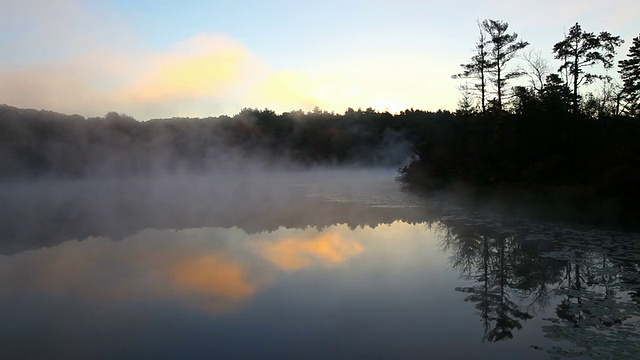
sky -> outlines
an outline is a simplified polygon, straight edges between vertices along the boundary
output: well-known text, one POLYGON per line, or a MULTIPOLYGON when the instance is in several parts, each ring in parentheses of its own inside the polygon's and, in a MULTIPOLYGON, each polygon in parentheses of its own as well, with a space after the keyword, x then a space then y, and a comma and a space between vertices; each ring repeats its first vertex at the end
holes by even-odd
MULTIPOLYGON (((548 0, 528 1, 502 0, 368 0, 328 0, 320 2, 233 0, 204 1, 198 0, 19 0, 0 0, 0 104, 100 117, 110 111, 129 114, 139 120, 174 117, 200 117, 237 114, 242 108, 269 108, 279 113, 299 109, 308 111, 317 106, 324 110, 342 113, 348 108, 373 108, 394 113, 409 108, 428 110, 455 109, 460 95, 458 88, 464 82, 451 78, 472 55, 477 33, 476 20, 496 19, 508 22, 510 31, 531 44, 528 49, 541 52, 554 70, 560 64, 552 57, 551 48, 574 23, 579 22, 585 31, 595 32, 606 31, 621 36, 625 43, 618 51, 618 60, 625 57, 632 39, 640 35, 640 0, 548 0)), ((513 67, 523 63, 518 59, 513 61, 513 67)))

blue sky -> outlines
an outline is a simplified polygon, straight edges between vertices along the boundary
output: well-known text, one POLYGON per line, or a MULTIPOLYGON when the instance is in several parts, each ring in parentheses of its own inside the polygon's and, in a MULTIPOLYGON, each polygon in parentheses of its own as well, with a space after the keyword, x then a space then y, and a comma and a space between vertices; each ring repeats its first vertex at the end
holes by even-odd
POLYGON ((459 94, 456 87, 462 83, 450 78, 471 55, 477 34, 476 19, 494 18, 509 22, 510 28, 548 58, 553 69, 559 65, 552 59, 551 48, 576 21, 587 31, 608 31, 626 40, 618 55, 626 54, 631 39, 640 33, 640 2, 633 0, 567 0, 524 2, 501 0, 469 1, 433 1, 393 0, 304 2, 296 1, 222 1, 26 0, 10 2, 5 0, 0 3, 0 102, 21 107, 42 108, 88 116, 102 115, 108 111, 125 112, 141 120, 158 117, 234 114, 244 107, 270 108, 279 112, 297 109, 309 110, 315 106, 342 113, 347 107, 371 107, 394 112, 409 107, 431 110, 455 108, 459 94))

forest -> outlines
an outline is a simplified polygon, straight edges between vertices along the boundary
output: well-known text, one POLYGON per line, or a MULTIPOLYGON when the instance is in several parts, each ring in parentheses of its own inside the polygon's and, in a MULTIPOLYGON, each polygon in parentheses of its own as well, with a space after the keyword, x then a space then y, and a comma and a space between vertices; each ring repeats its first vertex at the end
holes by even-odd
POLYGON ((418 135, 424 131, 421 127, 430 122, 447 122, 455 116, 448 112, 431 113, 409 109, 397 115, 371 110, 348 110, 342 115, 315 109, 309 112, 297 111, 278 114, 270 110, 244 109, 233 117, 224 116, 205 118, 179 118, 138 121, 127 115, 111 112, 102 117, 86 119, 78 115, 66 115, 41 110, 19 109, 5 105, 0 108, 0 178, 17 178, 109 176, 132 176, 156 173, 201 172, 214 170, 237 169, 258 164, 274 167, 306 167, 315 165, 386 166, 398 166, 408 159, 412 142, 418 142, 418 135))
POLYGON ((426 111, 410 109, 393 114, 372 109, 349 109, 341 115, 316 108, 308 112, 300 110, 278 114, 273 111, 245 108, 234 116, 159 119, 139 121, 125 114, 111 112, 102 117, 88 118, 42 110, 20 109, 7 105, 0 105, 0 178, 6 181, 50 177, 78 178, 93 176, 113 176, 122 177, 162 173, 221 171, 238 169, 258 163, 271 167, 307 167, 317 165, 350 166, 399 166, 399 178, 407 188, 433 191, 462 186, 476 196, 492 196, 551 204, 571 204, 569 208, 608 214, 611 221, 628 225, 640 224, 640 81, 640 36, 634 38, 628 54, 616 64, 613 59, 623 40, 605 31, 598 34, 585 31, 577 22, 552 49, 552 54, 562 65, 552 70, 542 54, 525 50, 530 45, 508 30, 508 23, 496 19, 478 22, 478 36, 473 56, 453 78, 461 80, 461 98, 455 111, 426 111), (612 76, 617 64, 618 81, 612 76))
POLYGON ((640 36, 633 39, 627 57, 618 63, 619 82, 613 79, 614 57, 623 40, 604 31, 597 34, 585 31, 576 23, 552 49, 553 55, 562 65, 554 72, 540 53, 524 52, 529 43, 518 40, 518 34, 508 32, 508 23, 495 20, 478 21, 479 34, 474 53, 469 63, 461 65, 463 72, 452 77, 467 81, 461 87, 462 95, 457 112, 451 121, 428 127, 414 146, 415 156, 410 163, 400 170, 402 180, 411 187, 429 190, 442 189, 453 185, 471 189, 471 194, 497 196, 510 201, 523 201, 548 205, 546 210, 592 221, 608 216, 610 222, 640 225, 640 122, 640 36), (528 85, 509 86, 519 76, 528 80, 528 85), (525 67, 512 65, 514 59, 524 60, 525 67))

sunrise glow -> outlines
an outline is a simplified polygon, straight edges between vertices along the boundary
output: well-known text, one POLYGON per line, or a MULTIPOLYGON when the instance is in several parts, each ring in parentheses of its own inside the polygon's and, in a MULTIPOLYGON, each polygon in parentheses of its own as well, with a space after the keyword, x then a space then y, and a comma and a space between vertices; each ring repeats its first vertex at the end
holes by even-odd
POLYGON ((268 108, 280 113, 300 109, 308 111, 317 106, 324 110, 342 113, 348 108, 372 108, 393 113, 409 108, 429 110, 455 109, 459 98, 458 85, 451 77, 470 56, 476 34, 475 19, 490 17, 503 19, 536 49, 547 52, 569 26, 579 21, 587 28, 603 28, 627 38, 637 35, 637 18, 632 15, 640 12, 639 3, 632 0, 619 0, 609 4, 598 1, 566 1, 549 17, 544 10, 557 3, 551 1, 514 5, 508 1, 464 2, 445 4, 428 2, 349 1, 331 5, 295 5, 285 2, 266 5, 251 1, 241 4, 230 2, 205 3, 196 1, 151 3, 114 0, 99 3, 87 0, 59 0, 47 2, 29 1, 0 3, 0 20, 8 36, 0 38, 0 102, 15 106, 81 114, 85 116, 100 116, 110 111, 127 113, 140 120, 160 117, 233 115, 243 108, 268 108))

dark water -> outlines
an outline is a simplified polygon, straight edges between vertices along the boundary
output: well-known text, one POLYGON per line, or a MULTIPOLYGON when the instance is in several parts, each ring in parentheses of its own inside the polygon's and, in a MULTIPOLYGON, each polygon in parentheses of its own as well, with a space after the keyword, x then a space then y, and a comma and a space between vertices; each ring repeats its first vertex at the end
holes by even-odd
POLYGON ((5 359, 165 359, 186 358, 207 359, 397 359, 640 359, 640 235, 621 231, 529 221, 456 207, 442 199, 421 198, 401 191, 393 180, 394 170, 373 171, 328 171, 280 174, 251 173, 244 175, 175 176, 162 179, 67 181, 4 184, 0 193, 0 309, 0 358, 5 359))

